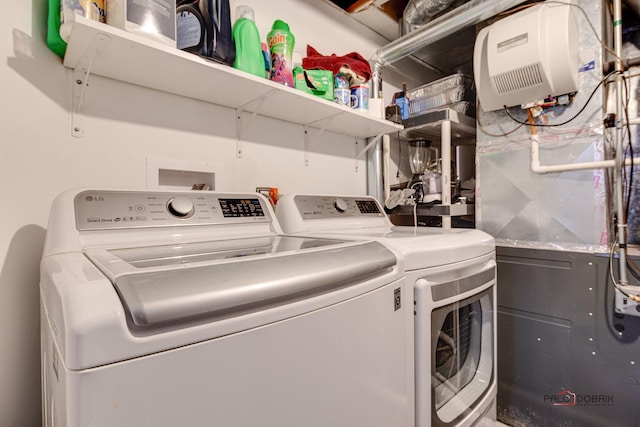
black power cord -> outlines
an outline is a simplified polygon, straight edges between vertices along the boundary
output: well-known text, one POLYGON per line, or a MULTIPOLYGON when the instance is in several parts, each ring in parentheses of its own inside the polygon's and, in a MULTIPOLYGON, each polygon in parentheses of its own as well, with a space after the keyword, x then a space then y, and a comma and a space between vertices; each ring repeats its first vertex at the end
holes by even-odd
MULTIPOLYGON (((587 100, 582 107, 574 116, 567 120, 563 122, 554 124, 535 124, 536 127, 555 127, 562 126, 569 123, 579 116, 585 109, 595 94, 602 84, 606 82, 612 75, 622 74, 622 71, 615 70, 604 77, 600 81, 593 90, 589 96, 587 100)), ((508 116, 510 118, 517 123, 524 125, 530 125, 530 123, 521 121, 513 116, 509 111, 507 105, 503 106, 504 110, 508 116)))

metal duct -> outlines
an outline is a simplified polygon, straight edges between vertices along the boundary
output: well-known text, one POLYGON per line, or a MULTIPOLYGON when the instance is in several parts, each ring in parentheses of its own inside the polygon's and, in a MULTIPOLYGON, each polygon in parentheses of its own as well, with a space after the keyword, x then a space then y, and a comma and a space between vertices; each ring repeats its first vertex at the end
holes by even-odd
POLYGON ((382 78, 382 69, 386 66, 407 56, 459 30, 486 20, 505 10, 524 2, 526 0, 472 0, 459 7, 431 21, 414 31, 378 49, 370 61, 373 73, 372 80, 372 97, 381 98, 382 78))
POLYGON ((452 4, 454 0, 410 0, 403 12, 403 20, 406 25, 411 26, 419 26, 424 24, 440 12, 444 10, 452 4))
POLYGON ((416 29, 425 24, 438 14, 450 6, 455 0, 410 0, 403 11, 403 14, 401 22, 401 34, 404 35, 416 30, 416 29))
POLYGON ((450 6, 455 0, 409 0, 402 13, 402 22, 403 34, 406 34, 427 23, 435 16, 450 6))

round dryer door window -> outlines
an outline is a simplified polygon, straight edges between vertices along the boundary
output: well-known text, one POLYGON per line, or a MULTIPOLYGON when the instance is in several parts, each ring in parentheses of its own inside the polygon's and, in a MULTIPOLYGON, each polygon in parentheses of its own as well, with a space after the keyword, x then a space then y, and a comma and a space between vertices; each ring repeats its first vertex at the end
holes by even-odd
POLYGON ((482 292, 466 299, 432 310, 432 325, 434 333, 432 337, 431 364, 433 419, 435 425, 447 425, 470 411, 491 387, 493 372, 493 289, 489 288, 482 292))

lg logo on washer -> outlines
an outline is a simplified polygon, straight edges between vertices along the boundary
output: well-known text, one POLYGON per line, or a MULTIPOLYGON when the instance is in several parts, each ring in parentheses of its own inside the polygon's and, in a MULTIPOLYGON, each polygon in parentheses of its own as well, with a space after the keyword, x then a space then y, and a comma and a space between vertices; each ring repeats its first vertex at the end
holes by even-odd
POLYGON ((95 196, 97 197, 92 196, 88 195, 90 196, 86 196, 85 199, 87 202, 91 202, 95 201, 100 202, 104 201, 104 197, 100 196, 95 196))

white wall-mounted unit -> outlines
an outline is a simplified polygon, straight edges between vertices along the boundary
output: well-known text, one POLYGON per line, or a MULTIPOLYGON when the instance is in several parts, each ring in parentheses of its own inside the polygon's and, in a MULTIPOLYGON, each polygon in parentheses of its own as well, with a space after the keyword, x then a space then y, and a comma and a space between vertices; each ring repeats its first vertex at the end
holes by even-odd
POLYGON ((572 6, 568 3, 546 2, 531 7, 501 20, 481 30, 477 37, 474 52, 474 71, 478 96, 483 111, 491 111, 539 100, 549 97, 576 92, 578 88, 578 71, 579 67, 578 48, 578 29, 572 6))

